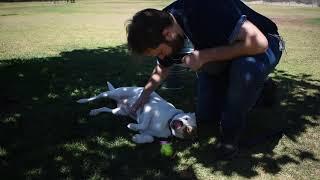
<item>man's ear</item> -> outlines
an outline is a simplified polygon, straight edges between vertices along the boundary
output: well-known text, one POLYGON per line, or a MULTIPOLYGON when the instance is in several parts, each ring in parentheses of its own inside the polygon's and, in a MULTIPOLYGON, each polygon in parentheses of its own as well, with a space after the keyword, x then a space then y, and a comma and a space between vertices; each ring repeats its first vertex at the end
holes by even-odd
POLYGON ((171 31, 171 28, 169 27, 167 27, 163 29, 162 34, 167 41, 169 41, 173 38, 172 35, 173 35, 171 31))

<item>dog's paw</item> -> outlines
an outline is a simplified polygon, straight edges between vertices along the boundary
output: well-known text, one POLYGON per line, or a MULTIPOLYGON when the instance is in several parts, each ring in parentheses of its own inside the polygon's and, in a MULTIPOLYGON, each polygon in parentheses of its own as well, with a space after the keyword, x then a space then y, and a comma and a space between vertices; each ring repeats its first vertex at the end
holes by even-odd
POLYGON ((130 123, 126 126, 130 129, 136 131, 138 131, 137 124, 131 123, 130 123))
POLYGON ((139 144, 146 143, 150 143, 154 141, 154 138, 152 136, 148 135, 141 134, 137 134, 132 137, 132 141, 139 144))
POLYGON ((135 134, 137 135, 132 136, 132 141, 136 143, 141 143, 140 140, 140 134, 135 134))
POLYGON ((99 114, 100 112, 97 110, 91 110, 89 114, 91 116, 95 116, 99 114))
POLYGON ((79 103, 87 103, 88 101, 88 99, 80 99, 76 102, 79 103))

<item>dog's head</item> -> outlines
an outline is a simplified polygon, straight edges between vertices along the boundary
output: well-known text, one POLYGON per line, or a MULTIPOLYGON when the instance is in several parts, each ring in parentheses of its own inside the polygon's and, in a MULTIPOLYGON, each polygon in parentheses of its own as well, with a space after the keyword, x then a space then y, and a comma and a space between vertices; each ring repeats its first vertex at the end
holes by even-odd
POLYGON ((181 113, 176 115, 175 115, 169 125, 172 133, 175 136, 184 139, 190 139, 195 138, 197 134, 196 119, 195 113, 181 113))

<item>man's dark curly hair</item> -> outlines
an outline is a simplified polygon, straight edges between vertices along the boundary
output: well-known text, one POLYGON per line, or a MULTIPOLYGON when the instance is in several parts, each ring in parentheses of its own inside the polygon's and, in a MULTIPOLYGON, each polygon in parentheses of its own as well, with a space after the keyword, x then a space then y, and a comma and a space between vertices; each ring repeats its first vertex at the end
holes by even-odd
POLYGON ((165 28, 173 24, 174 21, 170 14, 164 11, 153 9, 145 9, 136 13, 133 17, 128 23, 126 27, 128 48, 132 53, 138 54, 142 54, 149 48, 154 48, 158 47, 161 43, 166 41, 162 33, 165 28))

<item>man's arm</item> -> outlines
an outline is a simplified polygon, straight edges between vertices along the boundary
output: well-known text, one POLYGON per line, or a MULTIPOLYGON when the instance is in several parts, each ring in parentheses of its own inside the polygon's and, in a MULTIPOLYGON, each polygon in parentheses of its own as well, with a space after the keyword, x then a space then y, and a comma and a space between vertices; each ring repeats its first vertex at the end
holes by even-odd
POLYGON ((164 67, 158 64, 157 64, 152 73, 151 76, 148 81, 144 88, 143 94, 144 93, 145 93, 149 95, 159 86, 164 79, 168 76, 169 68, 164 67))
POLYGON ((220 47, 204 49, 199 51, 194 51, 194 53, 190 55, 183 58, 184 63, 190 68, 194 70, 198 69, 203 65, 209 62, 214 61, 225 61, 229 60, 245 55, 254 55, 259 54, 265 52, 268 47, 268 42, 266 38, 262 32, 253 24, 249 21, 245 21, 241 27, 238 35, 235 42, 233 44, 226 46, 220 46, 220 47))
POLYGON ((161 65, 157 64, 152 73, 149 80, 148 81, 144 88, 144 89, 139 98, 133 105, 130 110, 132 112, 134 112, 141 106, 145 103, 150 95, 161 83, 168 75, 169 71, 169 68, 164 67, 161 65))

